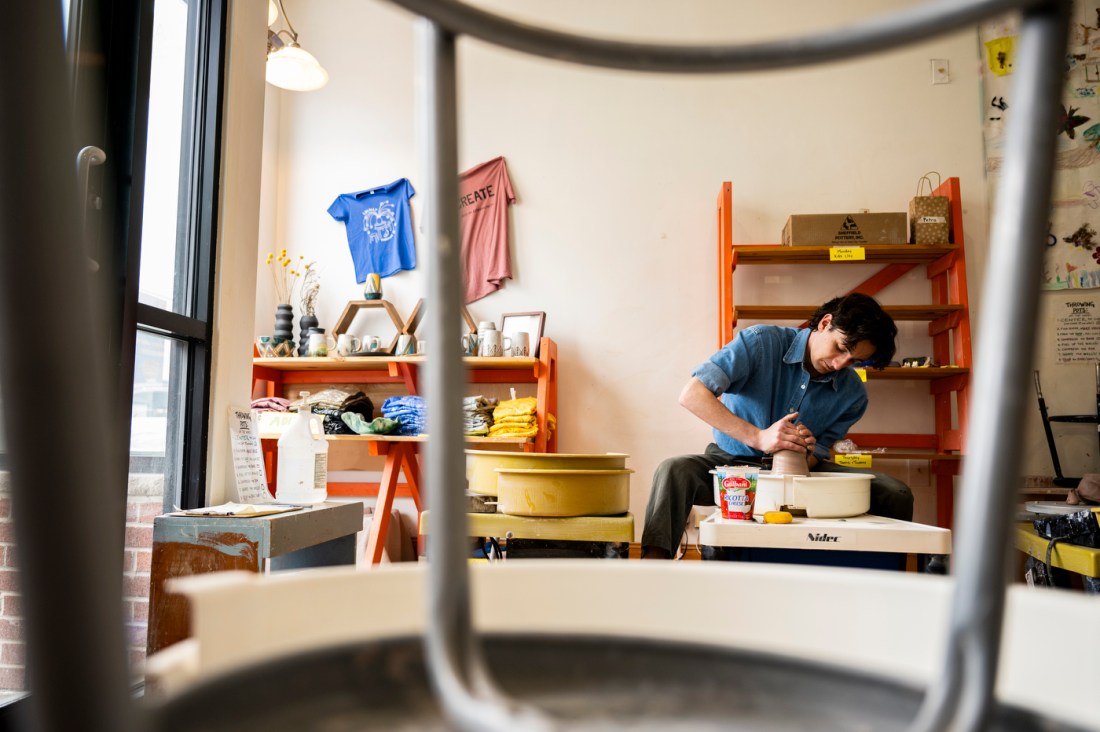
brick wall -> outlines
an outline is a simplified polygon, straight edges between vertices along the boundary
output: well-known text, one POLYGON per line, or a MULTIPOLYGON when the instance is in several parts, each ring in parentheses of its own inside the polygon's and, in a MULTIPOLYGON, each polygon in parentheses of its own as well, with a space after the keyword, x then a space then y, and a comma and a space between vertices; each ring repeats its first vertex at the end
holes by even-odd
MULTIPOLYGON (((135 674, 139 674, 145 657, 153 522, 153 518, 163 512, 163 475, 131 475, 129 482, 123 564, 123 616, 131 666, 135 674)), ((18 591, 17 562, 12 534, 10 481, 8 473, 0 473, 0 692, 25 691, 25 647, 23 636, 21 599, 18 591)))
POLYGON ((9 473, 0 473, 0 568, 0 691, 21 691, 25 689, 24 671, 25 657, 25 645, 23 639, 21 599, 17 590, 17 563, 11 519, 11 498, 9 473))
POLYGON ((163 475, 131 475, 129 479, 123 569, 123 612, 130 663, 134 673, 139 675, 145 658, 149 609, 151 553, 154 517, 164 512, 163 475))

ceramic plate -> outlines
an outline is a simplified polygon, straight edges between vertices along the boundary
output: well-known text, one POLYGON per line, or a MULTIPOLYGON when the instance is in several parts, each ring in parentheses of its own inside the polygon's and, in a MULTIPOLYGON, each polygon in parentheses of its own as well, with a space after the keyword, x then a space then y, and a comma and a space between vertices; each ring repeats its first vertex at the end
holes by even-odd
POLYGON ((392 355, 387 352, 383 351, 373 351, 371 352, 354 352, 347 354, 347 357, 379 357, 392 355))
POLYGON ((1034 513, 1047 514, 1064 514, 1073 513, 1091 508, 1089 505, 1071 505, 1064 502, 1056 501, 1030 501, 1025 504, 1026 509, 1034 513))

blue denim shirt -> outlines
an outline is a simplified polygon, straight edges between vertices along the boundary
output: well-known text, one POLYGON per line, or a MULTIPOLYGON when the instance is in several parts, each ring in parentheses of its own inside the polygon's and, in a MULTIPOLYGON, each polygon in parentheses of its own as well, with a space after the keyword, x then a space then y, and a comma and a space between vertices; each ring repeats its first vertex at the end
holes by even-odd
MULTIPOLYGON (((868 404, 866 390, 859 376, 850 367, 812 379, 803 364, 811 330, 765 325, 756 325, 740 331, 732 341, 693 370, 692 375, 714 393, 733 414, 761 429, 767 428, 788 413, 799 412, 797 422, 805 424, 817 440, 815 454, 819 460, 827 460, 832 443, 844 437, 851 426, 863 416, 868 404)), ((763 455, 761 451, 748 446, 715 429, 713 438, 720 448, 734 455, 763 455)))

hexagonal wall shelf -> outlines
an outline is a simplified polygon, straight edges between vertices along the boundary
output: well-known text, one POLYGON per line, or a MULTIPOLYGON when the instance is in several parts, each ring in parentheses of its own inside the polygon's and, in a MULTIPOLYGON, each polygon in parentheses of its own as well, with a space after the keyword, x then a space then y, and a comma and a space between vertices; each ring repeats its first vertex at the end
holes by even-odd
POLYGON ((383 308, 395 326, 396 332, 387 350, 388 353, 393 353, 400 335, 408 332, 404 323, 391 303, 385 300, 361 300, 357 301, 349 301, 333 329, 332 334, 334 338, 338 337, 341 333, 345 333, 352 324, 361 309, 370 309, 383 308))

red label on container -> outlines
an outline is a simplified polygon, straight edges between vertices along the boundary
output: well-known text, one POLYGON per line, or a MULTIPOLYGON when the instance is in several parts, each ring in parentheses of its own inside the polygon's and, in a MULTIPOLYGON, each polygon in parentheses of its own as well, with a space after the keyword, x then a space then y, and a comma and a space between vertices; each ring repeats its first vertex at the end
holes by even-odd
POLYGON ((747 490, 751 488, 753 484, 747 477, 732 475, 724 478, 722 485, 724 489, 741 490, 747 490))
POLYGON ((743 520, 752 520, 755 495, 755 490, 751 483, 743 478, 729 478, 723 485, 721 510, 723 518, 743 520), (730 486, 725 484, 734 481, 743 485, 730 486))
POLYGON ((755 499, 757 468, 749 466, 727 466, 718 468, 719 501, 722 517, 726 519, 751 520, 753 513, 753 507, 755 499))

